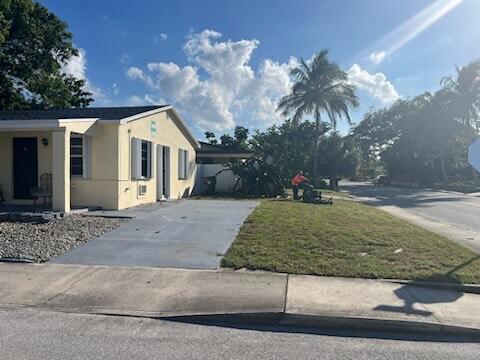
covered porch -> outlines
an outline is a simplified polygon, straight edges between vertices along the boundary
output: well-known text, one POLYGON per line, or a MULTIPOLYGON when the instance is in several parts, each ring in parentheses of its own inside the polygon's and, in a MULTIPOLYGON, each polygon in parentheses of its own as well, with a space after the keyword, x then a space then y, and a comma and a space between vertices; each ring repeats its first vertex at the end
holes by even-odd
POLYGON ((83 166, 84 153, 86 148, 84 139, 95 134, 95 119, 83 119, 75 122, 58 120, 22 120, 0 121, 0 201, 4 205, 10 205, 23 206, 37 210, 48 209, 58 212, 68 212, 72 209, 71 198, 71 181, 83 166), (36 197, 38 206, 32 207, 36 197))

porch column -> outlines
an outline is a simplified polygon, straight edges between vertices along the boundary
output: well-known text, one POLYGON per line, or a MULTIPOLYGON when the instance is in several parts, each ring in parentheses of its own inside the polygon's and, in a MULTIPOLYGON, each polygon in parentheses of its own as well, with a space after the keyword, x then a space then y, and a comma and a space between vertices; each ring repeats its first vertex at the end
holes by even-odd
POLYGON ((54 211, 70 212, 70 131, 53 131, 52 134, 52 207, 54 211))

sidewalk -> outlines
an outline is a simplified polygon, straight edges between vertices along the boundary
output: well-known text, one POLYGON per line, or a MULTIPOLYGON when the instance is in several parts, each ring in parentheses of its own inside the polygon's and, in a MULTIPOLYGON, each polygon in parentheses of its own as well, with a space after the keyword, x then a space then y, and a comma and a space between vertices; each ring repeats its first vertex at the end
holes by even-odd
POLYGON ((277 323, 300 325, 342 325, 347 328, 368 327, 379 331, 396 330, 424 330, 442 332, 480 334, 480 295, 397 283, 392 281, 356 279, 263 273, 149 268, 134 268, 64 265, 0 264, 0 308, 39 307, 72 312, 157 317, 240 314, 276 315, 277 323))

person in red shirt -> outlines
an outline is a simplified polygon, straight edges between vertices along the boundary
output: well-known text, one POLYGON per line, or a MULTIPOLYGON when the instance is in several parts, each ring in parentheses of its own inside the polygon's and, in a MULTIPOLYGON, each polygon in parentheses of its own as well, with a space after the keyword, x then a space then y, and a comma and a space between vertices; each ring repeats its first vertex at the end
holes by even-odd
POLYGON ((309 179, 305 177, 303 171, 298 171, 298 172, 293 178, 291 182, 293 192, 293 196, 296 201, 298 198, 298 194, 299 188, 303 188, 303 184, 309 183, 309 179))

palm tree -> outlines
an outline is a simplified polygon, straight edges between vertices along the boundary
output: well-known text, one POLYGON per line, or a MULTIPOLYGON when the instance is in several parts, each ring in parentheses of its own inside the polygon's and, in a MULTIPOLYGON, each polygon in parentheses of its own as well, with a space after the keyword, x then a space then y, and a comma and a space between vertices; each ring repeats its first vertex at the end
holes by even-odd
POLYGON ((292 88, 291 94, 285 96, 280 100, 277 110, 281 111, 283 116, 287 116, 293 114, 292 121, 297 122, 307 115, 312 115, 316 122, 316 129, 317 133, 316 140, 314 158, 314 172, 313 176, 315 185, 318 185, 318 149, 320 141, 321 131, 321 115, 325 113, 335 131, 338 119, 345 117, 349 125, 351 122, 348 109, 358 107, 359 103, 357 96, 355 94, 355 87, 348 82, 348 77, 346 72, 340 69, 338 65, 329 61, 328 56, 328 50, 324 49, 315 55, 312 61, 308 63, 302 58, 298 67, 291 69, 290 74, 294 81, 292 88))

